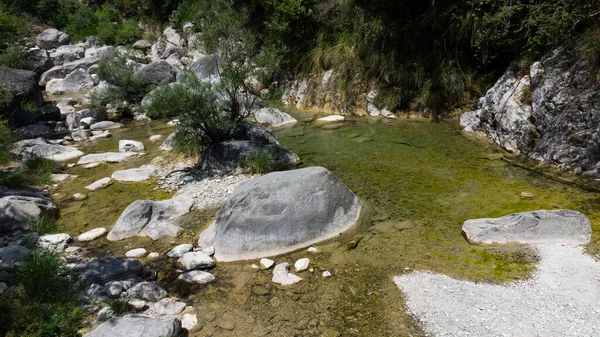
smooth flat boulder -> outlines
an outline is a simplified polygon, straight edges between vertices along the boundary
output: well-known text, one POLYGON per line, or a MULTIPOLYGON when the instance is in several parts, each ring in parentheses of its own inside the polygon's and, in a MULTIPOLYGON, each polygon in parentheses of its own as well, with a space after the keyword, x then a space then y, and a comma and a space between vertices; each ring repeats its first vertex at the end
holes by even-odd
POLYGON ((106 177, 98 180, 91 184, 85 187, 88 190, 93 191, 98 190, 104 188, 108 186, 112 183, 112 179, 108 177, 106 177))
POLYGON ((108 130, 118 128, 122 128, 123 124, 110 121, 102 121, 91 125, 90 128, 92 130, 108 130))
POLYGON ((175 221, 179 216, 189 213, 193 205, 193 200, 185 195, 178 195, 170 199, 161 201, 139 200, 132 202, 123 212, 110 232, 107 237, 109 241, 117 241, 136 236, 149 237, 154 240, 167 236, 177 237, 184 230, 177 225, 175 221))
POLYGON ((11 232, 19 230, 29 230, 29 222, 34 222, 38 220, 42 217, 50 219, 54 219, 58 217, 59 211, 58 206, 48 198, 38 194, 24 195, 20 195, 15 191, 18 194, 7 193, 0 193, 0 232, 11 232))
POLYGON ((578 212, 569 210, 541 210, 537 211, 518 213, 498 218, 484 218, 465 221, 461 231, 470 243, 485 244, 523 243, 528 244, 587 244, 591 239, 592 232, 589 219, 584 215, 578 212))
POLYGON ((186 272, 179 275, 178 280, 184 281, 190 283, 202 284, 206 284, 214 281, 215 279, 214 275, 211 274, 207 272, 198 270, 194 270, 192 271, 186 272))
POLYGON ((112 174, 111 178, 118 181, 123 182, 138 182, 147 180, 153 177, 158 173, 155 167, 145 167, 143 168, 138 168, 123 170, 116 171, 112 174))
POLYGON ((45 139, 40 137, 40 138, 25 140, 15 143, 14 148, 11 152, 11 155, 17 159, 22 160, 35 157, 40 157, 57 161, 67 161, 82 156, 84 153, 73 147, 69 146, 57 145, 48 143, 45 139))
POLYGON ((155 316, 175 316, 180 314, 186 307, 186 303, 182 302, 171 301, 164 299, 150 305, 150 307, 146 313, 155 316))
POLYGON ((107 229, 105 228, 99 227, 101 228, 95 228, 79 235, 77 238, 78 241, 83 242, 88 242, 96 239, 104 235, 107 231, 107 229))
POLYGON ((254 115, 256 121, 262 125, 269 127, 279 127, 284 125, 296 123, 298 121, 288 114, 279 110, 275 108, 262 108, 255 112, 254 115))
POLYGON ((181 329, 181 323, 178 318, 169 316, 159 317, 152 317, 137 315, 131 315, 122 317, 114 317, 101 324, 84 337, 113 337, 117 336, 128 337, 178 337, 181 329))
POLYGON ((81 282, 85 285, 91 284, 93 283, 104 284, 110 281, 138 277, 142 270, 142 264, 140 260, 120 257, 117 258, 101 258, 79 264, 73 268, 71 276, 72 274, 73 279, 81 282))
POLYGON ((108 152, 104 153, 90 154, 84 156, 80 158, 77 164, 82 165, 93 163, 118 163, 122 162, 128 158, 132 156, 137 155, 137 153, 129 152, 108 152))
POLYGON ((318 122, 340 122, 345 120, 345 117, 340 115, 332 115, 328 116, 317 119, 318 122))
POLYGON ((215 246, 215 258, 220 261, 247 260, 277 255, 296 250, 336 236, 352 227, 358 219, 361 208, 361 201, 334 174, 322 167, 311 167, 290 171, 271 173, 239 184, 233 193, 222 207, 215 222, 199 236, 199 247, 215 246))

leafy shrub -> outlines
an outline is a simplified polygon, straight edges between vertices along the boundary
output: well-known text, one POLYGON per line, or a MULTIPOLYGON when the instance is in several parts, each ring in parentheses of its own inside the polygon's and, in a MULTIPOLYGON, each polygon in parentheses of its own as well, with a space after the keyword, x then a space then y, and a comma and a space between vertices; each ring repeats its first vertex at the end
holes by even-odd
POLYGON ((113 6, 105 3, 100 9, 96 11, 96 18, 98 22, 97 33, 98 38, 101 43, 113 45, 118 44, 131 44, 140 38, 142 34, 134 20, 122 20, 119 10, 113 6))
POLYGON ((31 64, 27 59, 25 50, 23 47, 16 45, 11 45, 0 53, 0 66, 19 69, 31 69, 31 64))
POLYGON ((274 171, 277 161, 276 156, 270 151, 262 151, 260 152, 256 152, 251 154, 245 159, 247 168, 250 174, 264 174, 274 171))
POLYGON ((111 104, 119 109, 122 115, 131 115, 130 104, 138 104, 155 86, 146 82, 132 65, 128 65, 125 56, 116 55, 111 58, 107 59, 101 61, 96 72, 100 80, 108 82, 112 86, 106 90, 91 94, 89 108, 96 109, 105 109, 107 104, 111 104), (123 102, 129 103, 123 107, 123 102))
POLYGON ((97 33, 98 20, 97 19, 94 11, 91 7, 85 6, 79 6, 76 10, 68 15, 68 24, 65 28, 65 32, 69 34, 72 41, 77 41, 82 40, 86 37, 96 35, 97 33))
POLYGON ((2 315, 10 315, 9 324, 0 328, 0 332, 6 331, 5 337, 82 337, 78 332, 85 316, 83 309, 74 302, 70 301, 68 302, 50 303, 32 302, 28 302, 24 304, 8 302, 12 310, 6 313, 4 311, 2 315))
POLYGON ((30 232, 34 232, 41 236, 43 235, 50 234, 58 232, 58 224, 52 219, 46 218, 42 216, 35 222, 29 221, 29 228, 30 232))
POLYGON ((185 72, 180 83, 162 86, 153 91, 151 103, 147 107, 148 117, 155 118, 179 115, 180 123, 174 139, 175 145, 183 148, 192 149, 202 148, 227 139, 236 124, 237 112, 227 111, 227 103, 217 87, 199 80, 193 72, 185 72))

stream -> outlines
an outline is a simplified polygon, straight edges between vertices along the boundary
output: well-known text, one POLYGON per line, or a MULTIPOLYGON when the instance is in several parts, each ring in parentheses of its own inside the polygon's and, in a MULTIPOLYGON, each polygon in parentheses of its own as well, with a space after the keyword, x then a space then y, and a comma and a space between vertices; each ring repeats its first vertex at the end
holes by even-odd
MULTIPOLYGON (((324 166, 337 175, 364 202, 361 218, 356 229, 338 238, 316 245, 319 253, 309 253, 304 250, 273 258, 277 262, 293 262, 300 258, 309 257, 314 271, 297 273, 304 280, 291 287, 281 287, 271 283, 272 271, 256 271, 249 266, 257 261, 219 263, 211 272, 217 280, 206 286, 183 286, 175 281, 177 274, 172 260, 165 257, 148 263, 159 267, 158 282, 173 294, 197 308, 199 325, 189 336, 419 336, 424 334, 418 324, 405 309, 401 293, 392 281, 392 277, 414 270, 430 271, 465 280, 500 283, 529 277, 536 262, 535 252, 525 246, 514 245, 485 247, 469 245, 461 234, 461 226, 466 219, 501 216, 520 211, 567 208, 586 214, 591 220, 593 235, 588 251, 595 254, 600 243, 600 194, 557 182, 502 160, 503 150, 488 141, 463 134, 455 120, 438 122, 417 118, 379 119, 348 117, 341 123, 317 125, 312 120, 318 115, 280 106, 298 120, 297 124, 273 131, 283 146, 299 154, 304 166, 324 166), (521 199, 520 192, 533 193, 534 199, 521 199), (327 269, 333 277, 323 278, 320 274, 327 269)), ((76 179, 66 181, 50 191, 61 210, 60 230, 75 235, 97 227, 110 228, 128 204, 137 199, 162 200, 173 194, 157 188, 156 180, 140 183, 114 183, 101 191, 87 192, 83 187, 120 169, 140 167, 160 155, 165 161, 182 160, 181 155, 161 151, 157 148, 173 129, 164 120, 147 123, 133 122, 120 129, 112 130, 113 138, 82 142, 80 149, 86 153, 118 151, 118 139, 142 140, 146 147, 146 155, 117 164, 103 164, 90 170, 79 167, 68 168, 65 173, 77 175, 76 179), (74 202, 69 196, 86 191, 89 199, 74 202), (147 139, 156 133, 164 136, 154 144, 147 139)), ((145 238, 134 238, 111 243, 104 238, 82 245, 94 256, 118 256, 132 248, 141 247, 164 254, 177 243, 196 243, 199 233, 215 218, 218 209, 192 211, 182 219, 183 236, 155 241, 145 238)))

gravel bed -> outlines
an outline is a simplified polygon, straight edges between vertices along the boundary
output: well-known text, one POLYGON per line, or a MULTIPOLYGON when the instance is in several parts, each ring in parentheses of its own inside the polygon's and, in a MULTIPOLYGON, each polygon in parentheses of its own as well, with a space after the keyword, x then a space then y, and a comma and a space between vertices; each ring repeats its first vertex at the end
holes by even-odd
POLYGON ((422 272, 416 272, 393 278, 395 282, 404 293, 408 309, 423 325, 426 331, 435 336, 600 336, 600 268, 600 264, 579 246, 547 245, 538 245, 537 249, 540 261, 531 279, 504 285, 485 284, 456 280, 444 275, 422 272))

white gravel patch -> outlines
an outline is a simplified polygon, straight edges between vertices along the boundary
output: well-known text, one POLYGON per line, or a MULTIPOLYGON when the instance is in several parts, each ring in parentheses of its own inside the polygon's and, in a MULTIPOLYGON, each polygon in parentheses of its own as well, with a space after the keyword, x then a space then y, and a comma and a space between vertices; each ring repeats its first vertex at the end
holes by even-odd
POLYGON ((177 191, 177 195, 184 195, 193 199, 194 203, 193 208, 198 209, 213 208, 220 207, 233 192, 239 183, 254 178, 254 176, 241 174, 224 176, 204 177, 198 174, 183 172, 178 172, 158 182, 159 187, 171 191, 177 191))
POLYGON ((435 336, 573 336, 600 336, 600 263, 584 252, 583 248, 578 246, 536 245, 540 260, 536 272, 531 279, 506 285, 481 284, 453 279, 447 276, 425 272, 416 272, 393 278, 395 282, 404 293, 409 311, 422 322, 426 331, 435 336))

